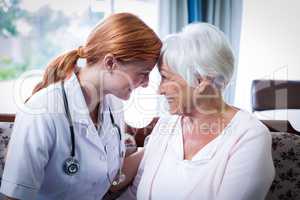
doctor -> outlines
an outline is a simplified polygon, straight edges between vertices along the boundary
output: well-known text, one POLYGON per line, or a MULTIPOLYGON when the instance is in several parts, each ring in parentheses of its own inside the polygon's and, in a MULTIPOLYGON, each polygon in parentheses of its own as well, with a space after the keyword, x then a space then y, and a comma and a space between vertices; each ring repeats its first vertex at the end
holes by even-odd
POLYGON ((46 69, 43 79, 35 88, 31 97, 26 103, 27 110, 18 112, 9 146, 3 177, 1 181, 1 192, 9 199, 32 200, 71 200, 75 199, 82 200, 101 199, 107 191, 111 185, 116 185, 125 179, 120 169, 123 162, 125 148, 124 139, 122 107, 119 99, 127 100, 132 90, 140 86, 147 87, 149 74, 156 63, 160 53, 162 43, 155 33, 136 16, 126 13, 119 13, 111 16, 96 26, 89 36, 85 45, 60 56, 50 63, 46 69), (86 66, 76 69, 76 63, 79 58, 86 59, 86 66))

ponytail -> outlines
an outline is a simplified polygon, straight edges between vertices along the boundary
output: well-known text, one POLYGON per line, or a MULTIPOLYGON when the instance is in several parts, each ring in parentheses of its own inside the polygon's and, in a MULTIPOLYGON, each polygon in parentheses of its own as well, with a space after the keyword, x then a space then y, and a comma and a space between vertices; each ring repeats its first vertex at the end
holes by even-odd
POLYGON ((45 88, 51 84, 54 83, 58 82, 65 79, 69 74, 71 74, 75 67, 78 58, 83 57, 82 53, 83 55, 82 47, 80 47, 76 50, 73 50, 59 56, 49 63, 44 73, 43 78, 41 82, 37 84, 33 90, 32 95, 44 88, 45 88))

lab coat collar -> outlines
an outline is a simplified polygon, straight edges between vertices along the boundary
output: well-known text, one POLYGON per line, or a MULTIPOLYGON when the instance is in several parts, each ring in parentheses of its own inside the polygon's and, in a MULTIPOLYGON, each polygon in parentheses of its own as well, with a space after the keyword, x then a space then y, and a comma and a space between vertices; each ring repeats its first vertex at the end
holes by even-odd
MULTIPOLYGON (((72 76, 64 82, 65 90, 68 101, 69 109, 73 124, 78 126, 79 128, 79 134, 84 134, 88 141, 103 152, 105 153, 104 145, 100 137, 99 138, 99 133, 95 126, 94 125, 92 120, 90 117, 88 108, 82 92, 82 90, 76 75, 75 73, 72 73, 72 76)), ((105 100, 104 100, 99 111, 98 116, 103 112, 103 108, 107 107, 105 100)), ((99 121, 99 117, 98 118, 99 121)))
MULTIPOLYGON (((75 73, 72 73, 72 75, 69 79, 65 80, 65 84, 64 82, 66 94, 68 101, 69 108, 72 119, 73 122, 82 124, 89 125, 93 123, 90 117, 88 108, 84 97, 82 91, 79 81, 75 73)), ((98 121, 100 118, 100 116, 105 117, 109 117, 109 107, 111 111, 113 113, 114 113, 115 109, 121 109, 119 108, 114 108, 114 106, 110 106, 112 103, 110 99, 110 95, 106 95, 103 99, 98 110, 98 121)))
POLYGON ((73 123, 78 123, 82 124, 89 125, 91 120, 89 115, 89 111, 82 92, 79 82, 75 73, 72 73, 71 77, 69 79, 65 80, 64 85, 67 98, 69 107, 70 113, 73 123))

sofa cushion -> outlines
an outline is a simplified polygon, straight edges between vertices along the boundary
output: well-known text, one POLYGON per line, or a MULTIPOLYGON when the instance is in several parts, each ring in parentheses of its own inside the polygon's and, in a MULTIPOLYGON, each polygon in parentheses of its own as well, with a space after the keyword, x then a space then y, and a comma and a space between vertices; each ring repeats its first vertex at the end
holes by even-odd
POLYGON ((276 171, 276 175, 266 199, 269 200, 285 200, 300 199, 300 137, 294 134, 282 132, 272 132, 272 140, 273 140, 272 144, 273 152, 272 150, 273 159, 276 171))
POLYGON ((13 123, 11 122, 0 122, 0 177, 2 177, 3 169, 4 171, 5 158, 8 146, 9 141, 13 126, 13 123))

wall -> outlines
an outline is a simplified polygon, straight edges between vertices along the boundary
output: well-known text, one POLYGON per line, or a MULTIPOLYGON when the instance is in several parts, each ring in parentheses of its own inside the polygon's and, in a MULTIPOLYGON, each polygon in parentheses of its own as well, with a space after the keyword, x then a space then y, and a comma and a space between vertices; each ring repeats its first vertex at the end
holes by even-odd
POLYGON ((244 0, 244 10, 242 24, 239 62, 237 74, 237 84, 235 100, 235 105, 250 111, 250 90, 252 79, 259 79, 263 78, 268 79, 300 80, 300 25, 299 21, 300 17, 300 0, 290 0, 286 1, 278 0, 244 0))

